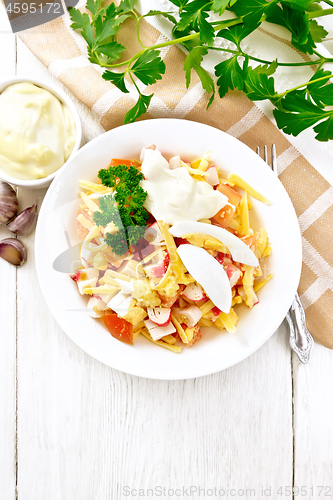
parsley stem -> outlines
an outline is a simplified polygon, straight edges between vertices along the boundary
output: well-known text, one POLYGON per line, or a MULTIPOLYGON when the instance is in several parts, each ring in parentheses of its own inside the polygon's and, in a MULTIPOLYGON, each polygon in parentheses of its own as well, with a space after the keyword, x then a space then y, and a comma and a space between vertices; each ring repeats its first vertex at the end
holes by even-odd
POLYGON ((143 47, 145 50, 146 48, 141 41, 140 37, 140 33, 139 28, 140 18, 137 18, 136 21, 136 28, 137 38, 142 48, 143 47))
POLYGON ((310 19, 315 18, 322 17, 333 14, 333 8, 329 8, 331 9, 325 9, 317 11, 309 12, 308 14, 308 18, 310 19))
POLYGON ((148 50, 158 49, 161 48, 171 45, 182 43, 186 41, 191 40, 200 36, 200 34, 198 33, 194 33, 190 35, 189 35, 176 39, 171 40, 163 43, 151 46, 146 47, 141 51, 136 54, 131 58, 125 61, 118 63, 110 65, 103 65, 103 67, 111 68, 125 65, 129 65, 133 62, 145 52, 148 50))
POLYGON ((295 90, 297 90, 310 84, 316 83, 322 81, 326 81, 329 79, 326 75, 325 77, 318 78, 299 85, 293 88, 289 89, 282 93, 278 94, 274 96, 274 99, 280 99, 289 93, 295 90))
MULTIPOLYGON (((144 47, 142 51, 138 52, 135 56, 125 61, 119 63, 108 65, 101 65, 102 67, 109 68, 120 67, 125 65, 129 65, 133 62, 139 57, 147 50, 159 49, 165 47, 184 43, 185 42, 200 37, 200 33, 193 33, 182 37, 170 40, 166 42, 146 47, 141 43, 140 38, 139 41, 142 47, 144 47)), ((242 23, 242 19, 230 19, 223 21, 223 27, 229 27, 238 24, 242 23)), ((221 28, 222 25, 220 25, 214 30, 216 31, 221 28)), ((138 31, 138 25, 137 28, 138 31)))
POLYGON ((228 19, 211 23, 211 24, 214 28, 215 32, 218 29, 226 27, 230 27, 235 25, 243 23, 243 20, 239 18, 233 19, 228 19))
POLYGON ((141 93, 133 77, 131 72, 128 72, 129 75, 138 93, 141 95, 141 93))
POLYGON ((333 2, 330 0, 324 0, 325 3, 331 6, 333 6, 333 2))
MULTIPOLYGON (((259 58, 255 57, 240 51, 218 47, 207 47, 207 49, 212 50, 222 51, 244 57, 248 57, 250 59, 263 64, 270 64, 275 61, 266 60, 259 58)), ((295 63, 289 63, 279 62, 276 60, 277 66, 301 66, 314 65, 326 62, 333 62, 333 58, 331 59, 327 59, 317 54, 320 58, 316 60, 312 61, 307 61, 295 63)))

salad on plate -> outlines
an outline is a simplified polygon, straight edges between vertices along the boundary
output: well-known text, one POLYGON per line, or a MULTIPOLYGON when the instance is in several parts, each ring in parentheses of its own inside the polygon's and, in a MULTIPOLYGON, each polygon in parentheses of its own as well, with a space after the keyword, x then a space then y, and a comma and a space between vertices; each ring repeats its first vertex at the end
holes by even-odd
POLYGON ((235 331, 238 319, 237 308, 241 303, 251 309, 259 302, 257 293, 273 275, 264 276, 262 262, 272 251, 265 228, 254 231, 250 224, 251 196, 269 205, 270 201, 234 173, 225 178, 219 168, 210 161, 210 153, 191 162, 176 155, 167 161, 155 146, 142 149, 140 162, 113 158, 109 167, 98 172, 99 183, 80 179, 80 206, 77 217, 77 233, 82 242, 80 259, 71 263, 70 276, 76 283, 80 294, 87 297, 87 312, 97 320, 102 321, 113 337, 131 345, 140 334, 158 345, 178 353, 185 346, 193 346, 203 337, 202 327, 215 327, 219 330, 235 331))

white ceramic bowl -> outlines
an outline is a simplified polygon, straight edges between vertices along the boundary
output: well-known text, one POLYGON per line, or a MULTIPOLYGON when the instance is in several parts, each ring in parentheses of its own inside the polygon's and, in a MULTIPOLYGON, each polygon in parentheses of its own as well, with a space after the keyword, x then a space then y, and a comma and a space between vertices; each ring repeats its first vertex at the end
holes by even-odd
POLYGON ((285 316, 290 306, 298 285, 301 267, 301 240, 297 218, 290 200, 283 186, 263 160, 241 142, 225 133, 206 125, 190 121, 169 119, 158 119, 139 122, 114 129, 96 138, 81 149, 56 178, 48 191, 41 208, 36 233, 36 264, 39 281, 45 300, 58 323, 71 339, 89 354, 107 365, 131 374, 158 379, 183 379, 214 373, 237 363, 256 351, 276 330, 285 316), (254 199, 251 220, 255 229, 266 228, 274 251, 266 262, 266 274, 274 272, 275 276, 258 294, 260 302, 251 310, 243 306, 236 309, 240 317, 236 333, 232 334, 211 329, 203 335, 203 339, 191 348, 184 347, 179 355, 154 345, 143 337, 137 339, 133 347, 113 339, 101 321, 90 318, 85 310, 87 299, 79 294, 76 285, 64 271, 59 273, 59 266, 65 271, 69 261, 77 258, 76 218, 78 205, 78 179, 96 180, 98 169, 107 168, 112 157, 118 158, 139 159, 141 147, 155 144, 167 158, 176 155, 192 160, 201 156, 209 150, 213 151, 211 159, 227 174, 234 172, 240 175, 255 188, 271 200, 272 204, 268 207, 254 199), (59 263, 60 254, 69 256, 63 262, 59 263))
POLYGON ((25 82, 32 83, 47 90, 56 96, 62 103, 66 104, 72 114, 76 128, 76 138, 73 150, 70 156, 63 166, 51 174, 44 178, 33 180, 26 180, 18 179, 9 175, 8 173, 0 169, 0 178, 11 184, 32 189, 36 189, 48 187, 58 173, 66 168, 72 157, 78 150, 80 148, 82 140, 82 127, 80 117, 71 99, 60 89, 54 85, 44 81, 26 76, 18 77, 19 76, 0 81, 0 94, 9 86, 16 83, 25 82))

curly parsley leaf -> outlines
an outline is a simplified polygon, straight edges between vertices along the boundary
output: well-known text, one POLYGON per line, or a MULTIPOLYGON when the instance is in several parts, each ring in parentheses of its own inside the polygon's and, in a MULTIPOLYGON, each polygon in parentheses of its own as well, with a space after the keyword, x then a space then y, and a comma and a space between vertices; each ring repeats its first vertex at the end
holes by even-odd
POLYGON ((162 79, 162 74, 164 74, 166 69, 165 64, 161 59, 159 51, 155 50, 147 50, 138 58, 132 67, 131 72, 140 80, 146 85, 154 84, 158 80, 162 79))
POLYGON ((245 73, 244 78, 244 91, 250 100, 261 100, 268 99, 273 100, 277 94, 274 87, 274 79, 268 77, 275 72, 278 64, 274 62, 269 65, 260 65, 254 68, 246 65, 245 73))
POLYGON ((121 227, 122 223, 118 208, 113 194, 108 195, 100 197, 99 200, 99 206, 100 210, 94 212, 93 219, 95 223, 99 226, 103 227, 107 226, 110 222, 114 223, 116 227, 121 227))
POLYGON ((124 229, 119 229, 115 234, 109 233, 104 234, 104 238, 106 242, 111 248, 114 253, 115 254, 119 256, 126 254, 129 248, 127 240, 126 233, 124 229))
POLYGON ((138 226, 131 226, 127 227, 127 239, 130 246, 135 246, 138 242, 141 238, 142 239, 147 228, 147 226, 146 225, 142 226, 136 225, 138 226))
POLYGON ((93 218, 96 224, 104 227, 112 222, 118 229, 116 234, 106 233, 105 239, 116 255, 122 255, 128 250, 129 246, 137 244, 138 240, 142 238, 149 216, 147 212, 143 207, 147 194, 139 184, 144 175, 133 166, 117 165, 99 171, 98 176, 105 186, 113 188, 114 192, 110 195, 99 198, 100 208, 94 212, 93 218))
POLYGON ((184 69, 186 73, 186 85, 188 89, 190 83, 191 77, 191 68, 196 72, 200 79, 203 87, 208 93, 212 93, 208 103, 207 108, 210 106, 214 99, 215 93, 215 86, 214 82, 212 78, 209 74, 201 65, 202 60, 204 55, 207 55, 209 49, 199 46, 192 49, 187 56, 184 65, 184 69))
POLYGON ((207 21, 209 14, 210 3, 205 0, 193 0, 182 7, 180 16, 180 20, 178 23, 177 27, 179 31, 183 31, 189 27, 200 34, 200 38, 202 42, 208 44, 212 44, 214 40, 214 29, 212 25, 207 21))
POLYGON ((149 106, 151 100, 154 94, 146 95, 139 93, 139 97, 137 102, 125 115, 124 120, 124 124, 133 122, 140 116, 146 112, 149 106))
POLYGON ((236 89, 243 90, 244 84, 244 77, 243 70, 240 66, 238 62, 238 56, 236 55, 222 62, 215 66, 215 74, 218 78, 217 83, 219 90, 219 94, 221 98, 225 96, 230 88, 231 90, 236 89))
POLYGON ((129 190, 136 189, 139 185, 140 181, 144 178, 142 173, 132 166, 128 166, 119 164, 121 165, 114 166, 107 169, 100 169, 98 173, 98 178, 101 180, 103 185, 110 188, 120 188, 129 190))
POLYGON ((126 88, 125 79, 126 72, 118 73, 107 70, 103 73, 103 77, 106 81, 110 81, 120 90, 124 93, 129 93, 128 89, 126 88))

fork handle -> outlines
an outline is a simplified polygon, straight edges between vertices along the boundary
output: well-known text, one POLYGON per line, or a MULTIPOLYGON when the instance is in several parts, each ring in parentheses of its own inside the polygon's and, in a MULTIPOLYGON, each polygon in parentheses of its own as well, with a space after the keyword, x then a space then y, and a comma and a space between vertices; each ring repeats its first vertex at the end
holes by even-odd
POLYGON ((310 353, 313 345, 313 339, 306 326, 304 309, 297 293, 296 294, 289 311, 286 316, 290 330, 290 338, 289 340, 290 346, 298 356, 302 363, 307 363, 310 357, 310 353))

